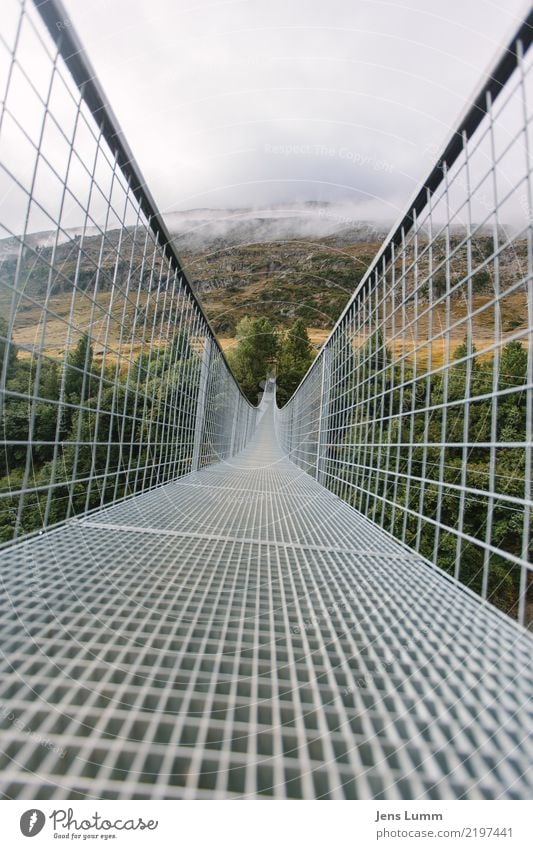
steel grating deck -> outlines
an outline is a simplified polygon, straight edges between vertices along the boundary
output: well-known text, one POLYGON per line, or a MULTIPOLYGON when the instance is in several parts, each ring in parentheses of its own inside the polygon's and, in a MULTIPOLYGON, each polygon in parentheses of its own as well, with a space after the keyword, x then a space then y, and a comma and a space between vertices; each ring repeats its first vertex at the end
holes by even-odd
POLYGON ((275 438, 271 398, 264 401, 256 437, 241 455, 12 547, 4 555, 1 619, 3 656, 0 701, 3 746, 1 792, 6 798, 377 798, 523 798, 532 794, 526 771, 531 761, 530 636, 400 545, 284 458, 275 438))

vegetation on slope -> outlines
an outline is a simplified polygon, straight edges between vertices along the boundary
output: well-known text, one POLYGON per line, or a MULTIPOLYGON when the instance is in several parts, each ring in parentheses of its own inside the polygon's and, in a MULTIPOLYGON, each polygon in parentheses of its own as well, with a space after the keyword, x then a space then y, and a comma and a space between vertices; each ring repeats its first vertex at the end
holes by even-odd
POLYGON ((252 403, 256 403, 266 377, 270 374, 277 374, 277 399, 279 405, 283 405, 291 396, 314 359, 314 351, 308 335, 304 319, 298 319, 287 332, 277 332, 269 319, 244 317, 237 326, 237 345, 227 353, 230 364, 245 393, 252 403))
MULTIPOLYGON (((177 331, 169 346, 138 355, 124 374, 113 362, 103 368, 95 359, 92 341, 84 334, 68 356, 64 368, 51 360, 19 357, 16 345, 10 344, 5 397, 0 424, 4 444, 0 460, 0 542, 10 541, 15 531, 24 534, 79 513, 177 477, 190 467, 200 372, 200 358, 193 354, 186 336, 177 331), (182 413, 174 422, 164 413, 169 386, 172 390, 172 400, 182 413), (162 449, 168 462, 158 462, 162 449)), ((0 318, 0 336, 7 333, 6 322, 0 318)), ((0 371, 6 354, 4 345, 0 350, 0 371)))

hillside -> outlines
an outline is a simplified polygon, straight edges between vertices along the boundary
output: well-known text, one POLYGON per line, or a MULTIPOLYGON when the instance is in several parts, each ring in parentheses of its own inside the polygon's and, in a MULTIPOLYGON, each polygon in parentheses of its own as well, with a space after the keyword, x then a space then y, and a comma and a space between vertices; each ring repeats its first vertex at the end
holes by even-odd
POLYGON ((299 317, 304 318, 310 327, 320 329, 332 327, 379 246, 379 242, 363 242, 341 246, 334 238, 252 244, 200 254, 184 256, 185 267, 217 332, 231 336, 241 316, 249 313, 267 316, 277 325, 286 326, 299 317))
MULTIPOLYGON (((358 222, 325 204, 307 204, 263 210, 198 210, 170 215, 167 221, 187 274, 224 346, 231 345, 236 325, 244 315, 268 317, 276 327, 287 327, 297 318, 304 318, 316 348, 323 342, 383 241, 387 226, 358 222)), ((71 307, 74 324, 94 337, 96 354, 106 332, 111 346, 121 334, 124 350, 135 309, 135 299, 126 294, 132 268, 137 281, 142 265, 142 246, 136 242, 134 229, 108 231, 103 249, 101 236, 88 232, 82 244, 88 262, 77 272, 79 228, 70 231, 55 249, 55 276, 49 282, 49 270, 54 248, 52 233, 35 233, 28 236, 19 271, 19 287, 24 293, 18 300, 14 339, 27 350, 42 347, 42 303, 48 291, 48 314, 43 348, 54 356, 63 350, 71 307), (114 280, 122 292, 114 294, 114 311, 124 319, 107 322, 109 292, 114 280), (77 297, 71 305, 72 282, 77 275, 77 297), (120 238, 122 259, 115 263, 120 238)), ((478 349, 490 345, 494 337, 494 310, 484 308, 493 298, 493 283, 489 272, 483 268, 474 275, 472 287, 474 311, 472 327, 478 349)), ((0 314, 9 314, 12 284, 18 263, 18 240, 11 238, 0 240, 0 314)), ((518 288, 500 301, 503 337, 527 322, 526 292, 518 288)), ((528 246, 518 240, 500 256, 500 286, 503 291, 522 274, 528 246)), ((460 344, 465 334, 464 286, 451 299, 452 324, 457 323, 450 344, 460 344)), ((473 246, 473 263, 476 267, 492 254, 492 237, 480 233, 473 246)), ((467 267, 466 252, 459 246, 450 268, 451 285, 464 279, 467 267)), ((158 264, 151 275, 142 273, 139 306, 143 309, 150 291, 158 286, 158 264)), ((413 275, 407 272, 405 286, 407 318, 414 317, 414 306, 409 296, 414 284, 413 275)), ((433 327, 447 325, 444 302, 433 308, 433 327)), ((433 296, 445 292, 445 276, 442 270, 433 276, 433 296)), ((444 256, 444 243, 434 245, 432 261, 435 268, 444 256)), ((426 286, 418 296, 418 314, 423 313, 429 294, 426 286)), ((437 362, 444 354, 444 341, 435 340, 432 352, 437 362)), ((412 340, 387 340, 393 349, 413 345, 412 340)), ((429 327, 427 315, 418 321, 419 339, 429 327)), ((427 259, 419 259, 419 278, 427 275, 427 259)), ((414 257, 412 249, 408 254, 406 268, 414 257)))

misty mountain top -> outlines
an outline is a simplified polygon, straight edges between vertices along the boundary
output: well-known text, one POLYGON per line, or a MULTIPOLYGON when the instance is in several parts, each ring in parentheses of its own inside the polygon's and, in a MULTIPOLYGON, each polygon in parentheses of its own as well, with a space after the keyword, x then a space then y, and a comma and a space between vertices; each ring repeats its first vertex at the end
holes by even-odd
MULTIPOLYGON (((168 229, 175 240, 175 246, 179 253, 190 254, 207 250, 291 240, 334 238, 340 245, 368 241, 380 241, 388 231, 390 224, 367 221, 358 218, 356 206, 309 202, 257 208, 201 208, 167 213, 163 216, 168 229)), ((42 231, 26 234, 25 243, 30 249, 52 249, 55 243, 62 244, 83 234, 84 229, 80 222, 75 226, 66 226, 57 234, 55 230, 42 231)), ((0 259, 14 256, 19 252, 20 240, 15 236, 0 240, 0 259)), ((85 227, 85 239, 99 235, 99 227, 93 225, 85 227)), ((113 237, 108 232, 108 239, 113 237)))
POLYGON ((335 237, 341 244, 383 239, 390 227, 390 222, 377 223, 360 219, 355 205, 339 205, 327 203, 308 202, 299 204, 294 203, 258 208, 210 209, 196 209, 166 214, 165 220, 170 231, 175 237, 178 250, 190 252, 221 246, 221 243, 238 246, 279 241, 335 237))

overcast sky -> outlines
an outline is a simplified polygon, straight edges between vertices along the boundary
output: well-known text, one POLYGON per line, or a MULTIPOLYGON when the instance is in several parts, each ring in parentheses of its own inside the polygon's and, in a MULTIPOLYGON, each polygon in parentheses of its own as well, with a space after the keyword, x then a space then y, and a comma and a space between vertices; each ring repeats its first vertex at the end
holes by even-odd
POLYGON ((66 9, 80 36, 158 204, 165 212, 196 207, 258 206, 283 202, 311 200, 357 202, 368 215, 394 219, 429 168, 473 89, 526 8, 521 0, 266 0, 65 0, 66 9))

